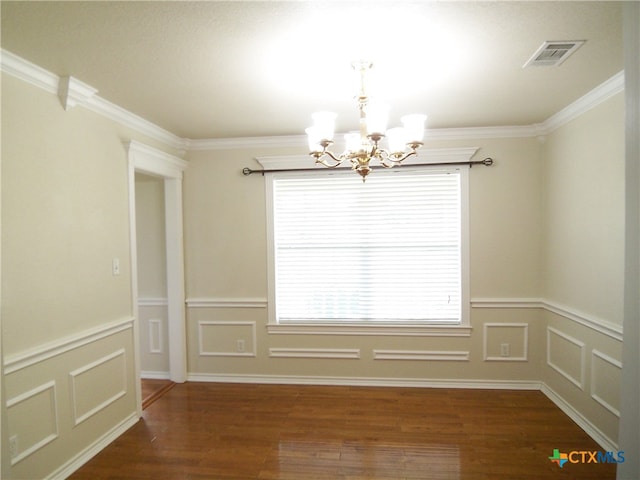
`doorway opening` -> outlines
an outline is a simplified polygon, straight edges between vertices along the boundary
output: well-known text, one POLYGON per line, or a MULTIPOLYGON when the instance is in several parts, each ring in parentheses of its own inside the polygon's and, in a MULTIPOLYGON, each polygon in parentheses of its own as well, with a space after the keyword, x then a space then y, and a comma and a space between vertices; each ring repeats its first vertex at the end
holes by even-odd
MULTIPOLYGON (((183 241, 182 222, 182 174, 188 162, 135 141, 127 143, 129 164, 130 237, 132 270, 132 301, 135 319, 134 328, 136 359, 137 396, 138 414, 142 414, 142 387, 141 383, 142 359, 141 337, 145 338, 150 350, 166 351, 168 359, 168 370, 161 374, 163 380, 169 380, 174 383, 184 383, 187 377, 183 241), (166 291, 166 297, 151 297, 151 300, 139 297, 139 283, 138 260, 142 252, 138 253, 138 224, 136 212, 136 176, 140 178, 153 178, 161 187, 162 192, 160 204, 153 208, 159 209, 158 215, 164 219, 164 239, 164 243, 160 248, 156 244, 157 255, 164 256, 164 270, 160 269, 165 277, 165 282, 156 282, 156 291, 166 291), (154 319, 147 318, 144 335, 141 331, 141 305, 145 307, 151 302, 164 309, 166 320, 166 334, 162 333, 162 315, 154 319), (156 320, 155 324, 148 320, 156 320)), ((152 188, 160 189, 157 185, 152 188)))

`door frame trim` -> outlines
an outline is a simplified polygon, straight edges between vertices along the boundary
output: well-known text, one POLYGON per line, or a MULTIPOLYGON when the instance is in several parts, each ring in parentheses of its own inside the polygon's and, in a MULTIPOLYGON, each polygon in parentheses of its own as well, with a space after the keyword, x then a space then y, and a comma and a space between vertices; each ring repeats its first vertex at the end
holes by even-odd
POLYGON ((136 394, 139 416, 142 412, 142 403, 140 381, 139 322, 136 219, 135 173, 141 173, 164 179, 164 204, 167 278, 167 304, 169 347, 170 378, 173 382, 182 383, 187 380, 184 264, 182 185, 183 171, 189 166, 186 161, 134 140, 125 143, 128 155, 130 238, 131 276, 131 293, 133 314, 135 318, 134 331, 135 366, 137 383, 136 394))

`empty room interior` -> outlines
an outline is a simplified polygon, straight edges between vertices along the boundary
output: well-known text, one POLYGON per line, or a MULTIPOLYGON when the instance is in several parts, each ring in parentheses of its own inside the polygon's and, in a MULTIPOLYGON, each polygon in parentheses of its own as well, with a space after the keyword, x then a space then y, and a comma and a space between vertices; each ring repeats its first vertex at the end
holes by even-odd
POLYGON ((277 1, 1 2, 1 238, 0 381, 2 479, 98 478, 449 479, 576 478, 637 480, 640 476, 639 352, 640 2, 277 1))

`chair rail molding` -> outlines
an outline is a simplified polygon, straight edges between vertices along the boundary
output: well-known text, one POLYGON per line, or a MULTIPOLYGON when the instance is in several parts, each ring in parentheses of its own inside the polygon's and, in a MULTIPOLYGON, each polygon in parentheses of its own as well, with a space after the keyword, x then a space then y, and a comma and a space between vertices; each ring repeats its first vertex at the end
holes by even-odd
POLYGON ((35 348, 30 350, 6 357, 4 361, 4 374, 7 375, 44 361, 53 357, 95 342, 123 331, 133 329, 134 317, 128 317, 123 319, 99 326, 55 341, 35 348))
POLYGON ((187 308, 267 308, 267 299, 262 297, 240 298, 200 297, 192 297, 186 299, 186 304, 187 308))
POLYGON ((477 297, 471 299, 471 307, 476 308, 499 309, 542 309, 558 315, 596 331, 609 337, 621 342, 623 337, 623 326, 580 311, 572 307, 560 304, 553 301, 541 298, 485 298, 477 297))

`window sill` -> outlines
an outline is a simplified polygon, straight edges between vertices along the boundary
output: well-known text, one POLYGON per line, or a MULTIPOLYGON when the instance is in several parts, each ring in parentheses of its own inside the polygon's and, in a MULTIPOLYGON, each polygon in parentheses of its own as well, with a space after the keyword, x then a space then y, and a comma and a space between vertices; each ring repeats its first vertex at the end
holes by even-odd
POLYGON ((424 336, 447 337, 470 337, 472 327, 467 325, 391 325, 387 324, 383 325, 341 324, 317 324, 267 324, 267 333, 272 334, 295 335, 352 335, 375 336, 424 336))

